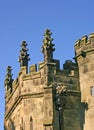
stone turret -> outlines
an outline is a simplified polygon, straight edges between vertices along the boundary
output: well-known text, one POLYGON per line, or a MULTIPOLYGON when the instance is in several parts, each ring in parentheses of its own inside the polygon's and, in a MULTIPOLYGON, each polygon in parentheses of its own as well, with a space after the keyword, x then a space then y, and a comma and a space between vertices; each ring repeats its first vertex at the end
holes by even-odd
POLYGON ((85 36, 84 36, 80 39, 77 41, 76 42, 75 47, 76 55, 75 57, 78 64, 79 72, 79 79, 81 94, 81 102, 83 102, 85 104, 86 108, 85 113, 85 117, 84 130, 94 130, 94 122, 93 124, 94 120, 94 33, 90 34, 89 37, 85 36))
POLYGON ((80 88, 82 91, 82 97, 81 95, 82 102, 84 102, 88 103, 88 96, 90 96, 90 87, 93 86, 93 81, 92 77, 93 78, 92 76, 94 75, 93 69, 94 71, 94 64, 93 66, 94 56, 94 33, 90 34, 89 37, 85 36, 84 36, 80 39, 76 41, 75 45, 75 49, 76 53, 75 57, 77 61, 79 70, 80 78, 80 88), (86 87, 87 86, 89 87, 86 87))
POLYGON ((44 54, 44 61, 46 62, 51 61, 52 58, 53 60, 53 51, 55 51, 55 48, 53 48, 54 44, 52 43, 53 39, 54 38, 51 38, 52 33, 51 32, 48 28, 45 32, 44 37, 42 49, 42 53, 44 54))

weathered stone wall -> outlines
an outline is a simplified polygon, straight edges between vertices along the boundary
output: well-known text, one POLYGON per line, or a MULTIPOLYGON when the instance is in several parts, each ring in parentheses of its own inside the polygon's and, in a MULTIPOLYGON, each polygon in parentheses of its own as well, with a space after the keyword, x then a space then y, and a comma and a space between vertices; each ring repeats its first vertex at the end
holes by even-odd
POLYGON ((78 63, 79 73, 80 91, 81 89, 81 102, 84 102, 86 104, 85 117, 84 129, 82 130, 94 130, 94 123, 93 125, 94 117, 94 104, 93 106, 94 102, 94 86, 93 88, 94 84, 94 34, 90 34, 89 37, 89 38, 86 36, 82 37, 82 39, 77 41, 75 46, 76 52, 76 58, 78 63))
POLYGON ((77 130, 83 130, 84 118, 84 108, 82 104, 81 103, 80 97, 80 93, 75 91, 74 93, 72 92, 68 92, 68 94, 66 98, 66 107, 63 113, 63 116, 64 120, 63 118, 64 122, 64 130, 74 130, 72 129, 77 130))
MULTIPOLYGON (((80 97, 81 99, 80 95, 78 68, 77 68, 79 65, 79 72, 81 71, 80 75, 81 91, 83 90, 83 85, 94 85, 88 83, 89 79, 89 74, 93 77, 93 72, 89 73, 87 71, 90 66, 90 65, 88 61, 89 57, 84 62, 88 62, 84 66, 84 70, 88 75, 88 76, 84 75, 83 71, 83 67, 80 66, 80 62, 82 65, 84 60, 80 58, 78 61, 78 65, 70 60, 68 60, 64 63, 63 68, 64 69, 60 69, 60 65, 59 60, 57 60, 53 59, 53 53, 55 50, 53 42, 52 44, 53 38, 51 37, 52 33, 48 28, 45 32, 43 42, 42 48, 42 52, 44 56, 44 61, 39 63, 38 68, 36 64, 31 65, 28 74, 28 61, 30 60, 29 55, 27 52, 29 50, 26 48, 27 44, 26 41, 23 41, 21 47, 23 48, 20 51, 19 61, 20 65, 20 70, 18 76, 14 81, 9 79, 10 77, 12 80, 11 67, 9 66, 5 82, 6 91, 5 96, 5 117, 4 121, 6 130, 60 130, 60 126, 61 126, 61 130, 83 130, 84 118, 84 106, 86 107, 87 104, 81 104, 80 97), (61 109, 60 113, 56 107, 56 94, 59 94, 59 97, 60 101, 58 105, 60 107, 61 105, 62 111, 61 109), (60 87, 63 86, 63 89, 60 90, 60 93, 56 93, 57 86, 58 87, 60 87), (83 80, 84 76, 86 76, 84 80, 84 83, 83 80), (62 90, 64 90, 64 86, 66 91, 61 91, 62 90)), ((86 42, 87 37, 83 37, 81 41, 81 45, 79 41, 78 41, 75 47, 76 49, 77 57, 79 57, 80 53, 79 47, 78 46, 82 45, 82 41, 86 42)), ((85 96, 86 96, 87 91, 83 91, 82 95, 82 99, 86 100, 85 96)), ((91 104, 91 109, 93 106, 93 102, 92 97, 89 104, 91 104)), ((85 115, 90 116, 92 112, 90 111, 89 112, 85 115)), ((85 56, 85 52, 82 52, 83 57, 85 56)), ((92 64, 92 69, 93 67, 93 63, 91 59, 90 61, 92 64)), ((93 86, 91 89, 92 91, 92 96, 93 94, 93 86)), ((94 41, 91 37, 91 41, 93 42, 94 41)), ((92 82, 93 84, 93 78, 92 78, 92 82)), ((92 129, 87 129, 90 130, 94 130, 92 129)), ((93 60, 93 56, 92 54, 92 58, 93 60)), ((92 44, 91 47, 92 49, 92 44)), ((93 120, 88 120, 91 121, 93 120)))
POLYGON ((62 121, 62 128, 64 128, 64 130, 74 130, 72 129, 82 130, 82 125, 83 123, 80 110, 81 110, 80 95, 79 85, 78 78, 78 73, 77 66, 73 63, 70 61, 66 61, 64 69, 61 70, 59 67, 59 61, 57 60, 52 60, 52 61, 48 63, 44 63, 44 62, 39 63, 39 68, 38 72, 35 65, 30 66, 30 73, 26 74, 26 67, 21 67, 18 77, 13 83, 13 89, 12 93, 8 92, 6 94, 6 98, 5 96, 6 102, 5 121, 7 126, 9 130, 13 123, 13 127, 17 130, 23 129, 34 130, 59 130, 59 114, 57 110, 56 111, 55 100, 54 98, 55 96, 54 90, 58 84, 62 84, 66 86, 67 88, 67 94, 69 94, 65 96, 66 100, 66 106, 63 113, 61 113, 62 121), (75 117, 76 120, 74 120, 75 117))
MULTIPOLYGON (((60 129, 65 130, 94 130, 94 122, 93 124, 94 118, 94 33, 90 34, 89 37, 85 36, 84 36, 76 42, 75 47, 75 54, 76 52, 75 59, 76 63, 71 62, 73 61, 68 60, 64 63, 62 71, 60 68, 59 60, 57 60, 53 59, 53 53, 55 50, 53 42, 52 44, 53 38, 51 38, 51 34, 52 34, 48 28, 45 32, 43 41, 42 52, 44 56, 44 62, 40 62, 38 66, 38 71, 37 69, 37 65, 35 64, 30 66, 29 74, 28 71, 28 61, 30 60, 29 55, 26 48, 27 44, 24 40, 22 44, 22 49, 20 52, 19 60, 20 64, 20 71, 17 78, 13 81, 14 80, 11 80, 11 87, 8 81, 10 77, 12 79, 12 75, 11 73, 7 73, 6 77, 6 81, 5 85, 6 89, 5 96, 5 119, 4 117, 5 130, 59 130, 59 115, 61 118, 62 128, 60 129), (65 101, 64 107, 60 114, 56 108, 56 95, 55 90, 58 85, 61 85, 66 87, 67 89, 66 93, 61 93, 62 102, 63 101, 65 101)), ((10 70, 11 72, 11 68, 9 65, 10 70)))
POLYGON ((46 79, 47 81, 47 76, 44 69, 47 67, 41 68, 41 70, 37 72, 35 69, 35 65, 34 65, 30 67, 30 73, 28 74, 26 74, 26 68, 24 67, 21 68, 18 78, 13 82, 13 91, 12 93, 8 92, 6 94, 6 104, 5 119, 6 125, 8 128, 10 130, 11 122, 10 124, 10 119, 12 120, 15 128, 15 130, 20 130, 21 128, 31 130, 31 126, 34 130, 42 129, 40 130, 49 129, 53 129, 52 125, 53 121, 53 101, 52 90, 52 86, 46 86, 47 84, 46 79))

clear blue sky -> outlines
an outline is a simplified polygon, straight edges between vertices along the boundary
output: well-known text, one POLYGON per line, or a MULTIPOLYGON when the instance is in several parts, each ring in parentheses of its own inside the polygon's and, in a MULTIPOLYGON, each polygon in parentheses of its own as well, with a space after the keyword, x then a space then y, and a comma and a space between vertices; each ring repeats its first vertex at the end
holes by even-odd
POLYGON ((93 32, 94 32, 94 0, 5 0, 1 0, 0 3, 0 43, 1 47, 0 52, 0 58, 1 62, 0 67, 0 98, 1 96, 0 103, 0 130, 3 130, 4 107, 4 81, 6 72, 6 68, 9 64, 13 69, 12 73, 14 74, 13 78, 16 78, 18 74, 19 68, 18 58, 19 56, 20 45, 23 40, 26 40, 28 44, 29 52, 31 60, 30 59, 29 65, 36 63, 43 60, 43 56, 41 52, 41 49, 44 31, 47 28, 51 29, 53 33, 52 37, 54 38, 53 44, 54 42, 56 50, 54 53, 54 58, 59 59, 60 59, 61 63, 61 68, 65 60, 69 59, 71 60, 74 56, 74 47, 75 41, 82 37, 84 35, 88 35, 93 32))

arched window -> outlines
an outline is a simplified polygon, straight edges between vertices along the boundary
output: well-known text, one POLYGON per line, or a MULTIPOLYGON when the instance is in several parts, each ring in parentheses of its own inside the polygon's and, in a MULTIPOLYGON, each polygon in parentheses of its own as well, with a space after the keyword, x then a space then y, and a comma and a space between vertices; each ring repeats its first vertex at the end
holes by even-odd
POLYGON ((33 120, 31 116, 30 119, 30 130, 33 130, 33 120))

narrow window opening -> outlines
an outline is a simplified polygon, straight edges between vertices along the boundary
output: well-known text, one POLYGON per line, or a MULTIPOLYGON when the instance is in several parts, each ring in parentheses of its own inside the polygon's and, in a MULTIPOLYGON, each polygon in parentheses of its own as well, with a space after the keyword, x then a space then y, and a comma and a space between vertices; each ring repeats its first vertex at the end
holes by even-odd
POLYGON ((94 86, 91 86, 90 90, 91 96, 94 96, 94 86))
POLYGON ((30 130, 33 130, 33 120, 31 116, 30 119, 30 130))

